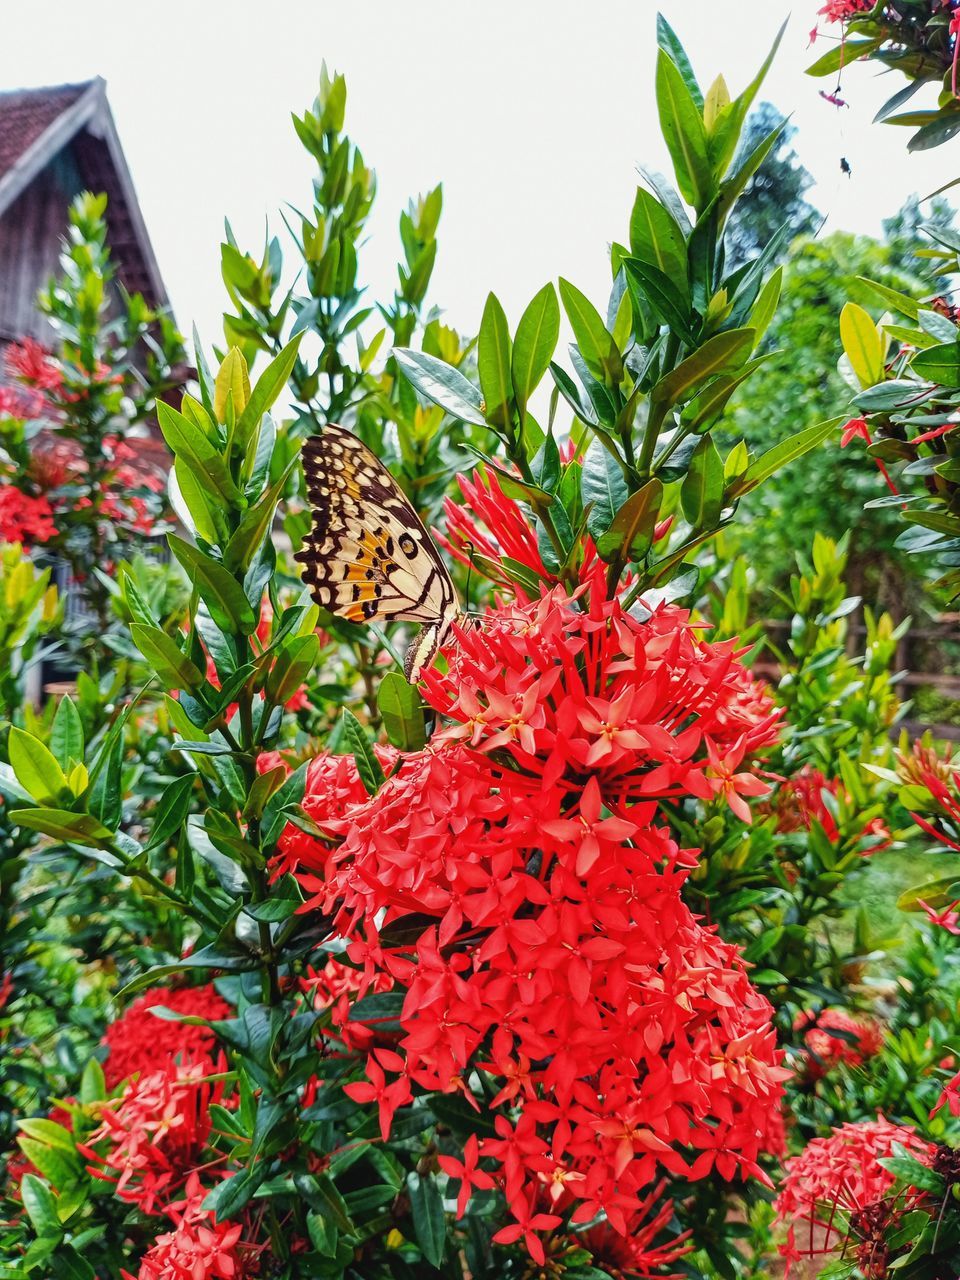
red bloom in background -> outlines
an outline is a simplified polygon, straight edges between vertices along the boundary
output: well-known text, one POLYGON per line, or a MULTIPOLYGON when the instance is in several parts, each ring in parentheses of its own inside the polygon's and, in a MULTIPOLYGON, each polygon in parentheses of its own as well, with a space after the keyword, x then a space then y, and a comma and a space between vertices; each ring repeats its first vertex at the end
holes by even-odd
POLYGON ((52 509, 45 496, 32 497, 11 484, 1 484, 0 489, 0 542, 19 543, 26 547, 48 542, 57 532, 54 522, 52 509))
POLYGON ((167 1211, 174 1224, 174 1230, 161 1234, 141 1260, 136 1279, 128 1271, 121 1271, 125 1280, 241 1280, 248 1272, 245 1262, 241 1223, 216 1222, 213 1213, 200 1207, 209 1188, 201 1186, 195 1173, 187 1183, 184 1200, 169 1206, 167 1211))
POLYGON ((14 344, 7 348, 6 363, 9 373, 28 386, 40 391, 59 390, 63 383, 63 374, 59 365, 38 342, 28 337, 20 344, 14 344))
POLYGON ((107 1086, 112 1090, 123 1080, 138 1073, 151 1072, 172 1062, 208 1064, 216 1055, 216 1036, 208 1027, 163 1019, 149 1011, 162 1005, 178 1015, 200 1017, 211 1021, 233 1017, 233 1010, 208 983, 201 986, 175 989, 154 988, 142 995, 115 1021, 107 1027, 103 1040, 108 1049, 104 1070, 107 1086))
POLYGON ((867 1242, 871 1246, 877 1225, 889 1225, 898 1211, 888 1197, 897 1179, 877 1162, 894 1154, 895 1143, 926 1165, 930 1163, 936 1149, 911 1127, 895 1125, 879 1115, 876 1121, 845 1124, 827 1137, 812 1140, 801 1154, 788 1160, 775 1205, 777 1222, 788 1224, 787 1240, 779 1249, 789 1266, 803 1257, 832 1252, 842 1244, 849 1230, 855 1236, 869 1224, 870 1232, 867 1242), (808 1238, 806 1249, 800 1245, 796 1234, 801 1226, 808 1238))
POLYGON ((642 623, 603 597, 600 565, 587 612, 558 589, 535 603, 500 608, 480 628, 459 629, 446 674, 429 673, 426 700, 449 721, 425 750, 405 757, 375 797, 349 796, 354 782, 324 758, 316 777, 332 788, 313 800, 313 811, 331 839, 304 846, 301 880, 313 905, 337 914, 336 926, 350 941, 348 956, 363 972, 361 995, 386 975, 405 991, 395 1046, 369 1055, 367 1083, 351 1086, 354 1097, 379 1105, 383 1131, 414 1089, 467 1095, 470 1071, 485 1070, 498 1090, 490 1105, 496 1129, 455 1171, 470 1167, 502 1188, 515 1221, 498 1238, 525 1240, 534 1259, 542 1249, 536 1233, 556 1226, 545 1188, 561 1187, 582 1223, 602 1212, 621 1236, 644 1205, 641 1192, 660 1175, 760 1175, 758 1156, 779 1145, 778 1112, 783 1077, 767 1000, 751 986, 738 953, 688 911, 680 890, 698 851, 679 849, 657 809, 685 795, 733 800, 758 789, 745 757, 775 741, 780 714, 744 673, 732 643, 707 644, 680 609, 664 608, 642 623))
MULTIPOLYGON (((847 795, 839 779, 827 779, 823 773, 811 765, 806 765, 782 784, 776 798, 777 830, 781 833, 790 833, 800 830, 809 830, 815 820, 820 825, 828 839, 835 843, 839 840, 840 835, 835 816, 824 799, 825 793, 837 797, 847 795)), ((874 842, 862 852, 867 857, 890 846, 892 837, 882 818, 875 818, 862 829, 861 838, 873 838, 874 842)))
POLYGON ((818 1013, 808 1012, 799 1014, 793 1023, 796 1030, 806 1029, 803 1040, 807 1055, 803 1074, 809 1079, 818 1079, 842 1061, 851 1066, 858 1066, 881 1051, 884 1041, 883 1028, 873 1019, 861 1016, 853 1016, 841 1009, 827 1009, 818 1013))

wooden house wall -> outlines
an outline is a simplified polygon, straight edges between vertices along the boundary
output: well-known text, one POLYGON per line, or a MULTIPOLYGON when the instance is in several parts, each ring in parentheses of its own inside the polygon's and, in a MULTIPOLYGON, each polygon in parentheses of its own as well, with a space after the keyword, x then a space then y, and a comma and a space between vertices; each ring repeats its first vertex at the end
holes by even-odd
POLYGON ((29 336, 49 343, 50 335, 47 321, 35 308, 36 295, 57 271, 62 239, 68 223, 68 209, 72 200, 83 188, 80 172, 69 145, 52 160, 0 218, 0 345, 29 336))

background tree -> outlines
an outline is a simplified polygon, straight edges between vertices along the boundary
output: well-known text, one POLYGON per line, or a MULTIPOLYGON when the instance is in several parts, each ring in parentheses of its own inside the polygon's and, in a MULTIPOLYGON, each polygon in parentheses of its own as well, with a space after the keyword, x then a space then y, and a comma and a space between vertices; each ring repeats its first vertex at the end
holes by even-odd
MULTIPOLYGON (((790 227, 790 239, 814 233, 821 219, 819 211, 805 199, 805 194, 814 183, 812 176, 802 164, 791 144, 797 132, 794 126, 785 124, 773 148, 746 186, 740 207, 741 215, 728 229, 725 242, 729 265, 735 267, 759 255, 785 223, 790 227)), ((742 155, 749 155, 757 145, 784 121, 784 115, 770 102, 763 102, 748 118, 741 147, 742 155)))

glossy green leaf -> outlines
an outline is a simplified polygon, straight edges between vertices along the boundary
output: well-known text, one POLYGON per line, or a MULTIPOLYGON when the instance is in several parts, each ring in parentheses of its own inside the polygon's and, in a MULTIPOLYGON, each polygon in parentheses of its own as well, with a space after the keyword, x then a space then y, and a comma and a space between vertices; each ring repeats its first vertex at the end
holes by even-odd
POLYGON ((84 756, 84 737, 82 724, 75 704, 67 693, 60 699, 51 729, 50 744, 53 754, 63 769, 67 770, 71 763, 82 763, 84 756))
POLYGON ((29 1219, 38 1237, 43 1238, 51 1236, 60 1237, 62 1231, 57 1212, 55 1197, 49 1187, 33 1173, 25 1173, 20 1184, 20 1198, 29 1219))
POLYGON ((437 404, 454 417, 475 425, 486 425, 483 409, 483 400, 476 388, 456 369, 444 361, 420 351, 404 348, 395 348, 394 355, 398 364, 415 389, 428 399, 437 404))
POLYGON ((133 623, 130 629, 131 638, 154 673, 162 679, 168 690, 199 688, 204 682, 204 674, 180 648, 174 639, 159 628, 133 623))
POLYGON ((191 468, 196 482, 223 504, 232 505, 239 499, 240 493, 217 449, 195 423, 162 401, 157 402, 157 415, 161 431, 167 444, 178 459, 191 468))
POLYGON ((512 382, 517 403, 522 415, 531 395, 546 373, 555 350, 559 335, 560 310, 554 286, 549 282, 535 296, 524 311, 517 327, 511 361, 512 382))
POLYGON ((423 709, 420 696, 415 687, 410 685, 399 672, 388 672, 381 681, 377 693, 377 702, 384 729, 390 742, 399 749, 405 751, 418 751, 425 745, 426 737, 423 709))
POLYGON ((607 531, 601 535, 597 541, 598 550, 603 558, 610 559, 617 554, 624 560, 640 561, 644 558, 652 545, 653 537, 663 497, 663 483, 654 476, 642 488, 630 495, 616 514, 607 531))
POLYGON ((241 585, 226 568, 196 547, 171 533, 167 538, 171 551, 183 567, 206 605, 214 622, 226 635, 238 632, 248 636, 255 631, 259 621, 252 608, 241 585))
POLYGON ((703 530, 715 528, 719 522, 724 503, 724 464, 711 436, 705 435, 699 441, 691 457, 687 473, 681 484, 680 501, 684 517, 694 530, 703 530))
POLYGON ((729 486, 726 497, 728 501, 754 489, 783 467, 794 461, 825 441, 844 422, 844 417, 837 417, 807 428, 780 442, 757 458, 735 482, 729 486))
POLYGON ((611 336, 607 330, 599 313, 586 296, 567 280, 560 278, 559 283, 560 296, 578 346, 580 354, 591 372, 602 381, 608 381, 613 384, 619 383, 622 373, 622 361, 611 336))
POLYGON ((687 273, 687 246, 682 230, 667 208, 642 187, 638 187, 630 221, 630 245, 633 256, 653 265, 670 278, 682 289, 685 285, 687 273))
POLYGON ((440 1267, 444 1256, 446 1229, 443 1199, 436 1181, 431 1174, 413 1172, 408 1174, 407 1183, 416 1240, 426 1260, 434 1267, 440 1267))
POLYGON ((510 407, 513 397, 511 370, 512 347, 507 319, 500 303, 494 294, 490 292, 485 304, 480 326, 477 349, 478 372, 484 401, 484 416, 488 422, 502 428, 510 424, 510 407))
POLYGON ((8 739, 8 753, 10 762, 17 780, 32 798, 42 803, 55 802, 71 792, 66 775, 54 755, 39 739, 15 726, 11 726, 8 739))
POLYGON ((369 795, 375 795, 384 782, 384 776, 382 768, 375 754, 365 731, 353 714, 346 707, 341 714, 340 726, 343 740, 354 759, 362 782, 369 795))
POLYGON ((705 382, 721 373, 734 369, 744 362, 754 345, 755 333, 752 328, 725 331, 711 338, 655 385, 651 393, 651 399, 668 408, 686 399, 705 382))
POLYGON ((840 333, 842 345, 851 367, 861 386, 865 388, 882 381, 884 373, 883 342, 877 327, 868 313, 855 302, 846 302, 840 314, 840 333))
POLYGON ((93 816, 54 808, 44 808, 18 809, 13 811, 10 817, 19 825, 63 841, 101 849, 107 849, 113 841, 113 833, 93 816))
POLYGON ((911 361, 911 369, 919 377, 946 386, 955 387, 960 385, 960 344, 955 340, 950 342, 939 344, 917 353, 911 361))
POLYGON ((258 379, 249 398, 238 419, 235 438, 238 449, 243 452, 258 429, 262 417, 276 401, 287 382, 295 364, 303 334, 299 334, 286 344, 258 379))
POLYGON ((701 113, 677 66, 667 54, 662 51, 658 54, 655 87, 661 130, 672 159, 678 187, 684 199, 699 212, 706 207, 714 193, 715 184, 708 151, 707 137, 701 113))
POLYGON ((583 461, 581 481, 581 493, 584 506, 587 510, 587 528, 595 540, 608 530, 618 512, 627 500, 628 490, 622 467, 617 460, 599 440, 595 439, 588 449, 583 461))

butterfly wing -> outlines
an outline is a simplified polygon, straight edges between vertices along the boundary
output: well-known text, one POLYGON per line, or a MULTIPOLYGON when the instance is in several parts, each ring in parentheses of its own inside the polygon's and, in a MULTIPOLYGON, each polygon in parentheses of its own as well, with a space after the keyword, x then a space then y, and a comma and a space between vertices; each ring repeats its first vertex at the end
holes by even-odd
POLYGON ((305 443, 302 458, 313 515, 312 527, 295 559, 303 566, 303 576, 317 605, 350 621, 393 620, 420 623, 427 630, 411 648, 411 669, 417 673, 430 662, 459 610, 454 584, 426 528, 388 470, 354 434, 336 425, 329 425, 305 443))

